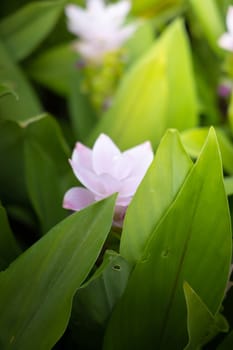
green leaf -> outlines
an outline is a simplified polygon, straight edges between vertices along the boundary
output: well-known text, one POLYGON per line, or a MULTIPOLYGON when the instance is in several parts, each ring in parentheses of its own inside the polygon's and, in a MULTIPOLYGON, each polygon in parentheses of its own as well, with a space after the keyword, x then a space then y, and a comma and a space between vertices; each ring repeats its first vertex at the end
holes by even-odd
POLYGON ((121 255, 127 260, 134 264, 140 259, 150 234, 164 214, 175 198, 186 177, 192 166, 192 162, 186 153, 181 142, 177 131, 173 130, 168 130, 161 142, 157 150, 155 158, 151 166, 139 187, 127 211, 124 223, 121 241, 120 250, 121 255), (142 210, 142 203, 149 203, 146 210, 142 210), (134 219, 140 217, 140 221, 134 219))
POLYGON ((136 14, 136 15, 140 15, 141 14, 151 16, 159 13, 169 9, 172 8, 181 6, 184 2, 183 0, 146 0, 142 1, 138 0, 132 0, 132 12, 136 14))
POLYGON ((226 193, 228 196, 233 195, 233 176, 228 176, 230 177, 225 177, 224 180, 225 189, 226 193))
POLYGON ((199 349, 216 335, 220 332, 227 332, 229 327, 224 317, 218 313, 214 315, 210 312, 204 303, 187 282, 184 282, 184 290, 187 307, 188 313, 188 324, 189 342, 185 349, 186 350, 195 350, 199 349))
MULTIPOLYGON (((186 280, 195 290, 206 305, 212 314, 216 314, 219 310, 225 291, 231 259, 232 240, 228 205, 223 183, 221 160, 215 133, 211 130, 208 139, 198 160, 188 175, 175 200, 156 228, 151 232, 142 256, 137 263, 131 274, 125 292, 114 310, 106 333, 104 349, 156 349, 164 350, 168 349, 181 350, 187 343, 186 308, 183 290, 183 284, 186 280)), ((142 204, 142 212, 147 210, 151 203, 147 202, 142 204)), ((159 197, 156 204, 160 203, 159 197)), ((139 221, 140 217, 134 219, 139 221)))
MULTIPOLYGON (((192 157, 196 158, 199 154, 201 149, 208 134, 208 128, 197 128, 193 129, 184 131, 181 135, 181 139, 184 145, 186 150, 192 157)), ((227 136, 223 129, 217 128, 216 133, 218 140, 222 158, 223 166, 224 170, 229 174, 233 174, 233 147, 232 143, 227 136)))
POLYGON ((27 206, 29 203, 26 186, 25 179, 24 171, 23 148, 23 131, 21 127, 15 122, 11 121, 0 121, 0 163, 5 165, 1 167, 0 176, 0 196, 1 200, 5 206, 10 204, 22 206, 27 206))
POLYGON ((146 140, 150 140, 154 146, 157 146, 162 136, 167 128, 172 127, 182 130, 195 126, 197 123, 197 107, 192 68, 188 42, 182 22, 178 20, 171 24, 154 46, 127 72, 117 92, 113 106, 110 109, 102 118, 90 138, 90 144, 94 141, 101 132, 108 134, 123 149, 128 148, 146 140), (176 73, 179 68, 179 77, 176 73))
POLYGON ((1 270, 7 267, 19 254, 20 253, 20 249, 16 240, 13 234, 9 225, 8 219, 4 208, 0 205, 0 268, 1 270))
POLYGON ((28 56, 40 43, 48 34, 54 26, 64 6, 64 0, 53 1, 40 1, 31 3, 26 5, 16 12, 3 19, 0 23, 0 36, 10 54, 11 58, 15 61, 21 60, 28 56))
POLYGON ((126 286, 130 272, 130 268, 127 262, 115 252, 111 251, 107 251, 103 262, 91 279, 78 290, 74 298, 73 303, 70 328, 76 344, 82 345, 85 349, 89 347, 95 349, 101 347, 102 340, 107 321, 111 313, 114 306, 121 296, 126 286))
POLYGON ((70 314, 73 295, 84 280, 95 262, 111 226, 112 221, 115 196, 109 198, 72 215, 53 228, 50 232, 18 258, 9 268, 0 274, 0 343, 2 349, 45 350, 50 350, 63 333, 67 325, 70 314))
POLYGON ((204 34, 213 50, 217 53, 219 53, 220 49, 217 42, 219 38, 224 31, 224 27, 221 16, 218 10, 215 0, 204 0, 206 1, 198 0, 189 0, 192 8, 196 16, 196 20, 198 21, 199 25, 202 29, 204 34))
POLYGON ((0 119, 23 120, 30 118, 35 115, 41 113, 42 107, 34 91, 26 77, 18 65, 14 63, 11 57, 4 44, 0 40, 0 81, 4 81, 6 84, 10 84, 18 96, 18 100, 12 99, 10 95, 5 96, 1 99, 0 108, 0 119))
POLYGON ((25 174, 29 196, 33 206, 40 220, 42 232, 46 232, 53 226, 65 217, 69 212, 62 208, 62 203, 65 192, 77 182, 74 177, 68 161, 70 154, 69 149, 61 133, 61 131, 55 119, 47 115, 42 115, 29 121, 25 124, 22 124, 25 130, 24 154, 25 156, 25 174))
POLYGON ((70 80, 73 75, 77 69, 76 66, 76 62, 78 59, 77 53, 73 50, 71 44, 63 44, 53 48, 46 51, 41 54, 29 63, 27 70, 28 74, 34 79, 41 84, 45 86, 59 94, 63 96, 69 95, 70 85, 70 80))
POLYGON ((127 65, 131 65, 134 62, 148 50, 153 45, 154 39, 154 32, 153 27, 149 21, 145 21, 144 23, 140 24, 138 28, 132 37, 127 41, 125 46, 126 50, 127 59, 127 65))
POLYGON ((70 119, 72 127, 73 132, 77 139, 84 141, 88 136, 92 130, 97 121, 97 117, 91 104, 88 95, 82 92, 82 88, 83 78, 81 72, 76 69, 70 78, 70 83, 68 99, 68 104, 70 115, 70 119))
POLYGON ((9 94, 13 96, 17 99, 18 99, 18 97, 14 90, 10 85, 11 84, 7 84, 1 83, 0 86, 0 97, 2 97, 9 94))

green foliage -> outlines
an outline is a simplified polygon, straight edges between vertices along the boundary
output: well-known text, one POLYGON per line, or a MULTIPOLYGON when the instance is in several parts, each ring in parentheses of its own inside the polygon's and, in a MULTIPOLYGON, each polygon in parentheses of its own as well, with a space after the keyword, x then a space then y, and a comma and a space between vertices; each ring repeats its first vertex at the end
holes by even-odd
POLYGON ((49 49, 42 53, 37 57, 30 61, 28 66, 27 71, 31 77, 41 84, 49 88, 53 91, 57 93, 65 96, 69 94, 70 84, 70 77, 74 74, 76 69, 75 64, 78 59, 77 55, 72 48, 71 43, 68 44, 60 45, 49 49))
POLYGON ((16 12, 3 19, 0 23, 0 36, 8 51, 14 61, 22 60, 30 54, 48 34, 54 26, 64 6, 65 1, 63 0, 44 1, 29 3, 16 12))
MULTIPOLYGON (((151 349, 156 346, 162 349, 179 349, 187 345, 186 310, 183 292, 183 284, 186 280, 195 290, 199 296, 207 306, 212 314, 216 314, 219 310, 224 293, 228 276, 231 256, 231 237, 230 220, 223 182, 220 154, 214 132, 211 131, 200 156, 188 175, 175 199, 158 224, 151 231, 142 255, 137 262, 128 282, 125 292, 113 312, 107 331, 105 339, 105 349, 140 349, 144 347, 151 349), (218 264, 216 264, 216 256, 218 256, 218 264), (217 219, 220 215, 222 220, 217 219)), ((144 211, 153 204, 147 201, 141 209, 140 217, 144 216, 144 211)), ((157 196, 157 203, 161 200, 157 196)), ((135 218, 135 227, 138 222, 135 218)))
POLYGON ((0 207, 0 268, 1 270, 7 267, 11 261, 12 262, 20 253, 20 249, 16 240, 10 228, 7 216, 5 209, 1 206, 0 207))
POLYGON ((1 99, 0 108, 0 119, 23 120, 31 117, 36 115, 42 111, 42 107, 36 94, 22 70, 20 66, 19 66, 13 61, 11 56, 3 43, 0 39, 0 64, 1 68, 0 73, 0 81, 2 81, 6 84, 10 84, 13 88, 19 98, 16 100, 12 99, 12 96, 7 95, 1 99))
POLYGON ((164 0, 166 1, 158 0, 146 0, 142 1, 138 0, 132 0, 132 9, 133 13, 141 15, 146 15, 150 16, 155 15, 170 9, 174 9, 174 7, 179 7, 184 4, 184 0, 164 0))
POLYGON ((76 183, 71 171, 68 163, 69 153, 69 149, 56 122, 52 117, 44 115, 29 121, 21 126, 25 129, 24 153, 25 167, 25 174, 28 193, 33 206, 40 220, 42 231, 44 233, 67 215, 67 211, 62 208, 62 202, 65 191, 76 183))
POLYGON ((161 142, 156 153, 153 163, 144 178, 127 211, 122 234, 120 249, 121 254, 129 261, 135 264, 141 257, 150 234, 159 222, 166 211, 174 200, 192 166, 192 162, 186 153, 181 142, 177 131, 173 130, 168 130, 161 142), (146 201, 150 203, 142 215, 141 204, 146 201), (134 219, 140 217, 139 221, 134 219))
POLYGON ((6 270, 0 274, 0 326, 1 330, 0 337, 1 348, 8 349, 51 349, 64 332, 70 314, 73 295, 87 276, 97 258, 111 225, 114 205, 114 197, 111 197, 71 216, 60 223, 22 255, 6 270))
POLYGON ((188 312, 188 324, 189 342, 185 349, 186 350, 191 350, 198 349, 205 344, 221 331, 223 332, 227 332, 229 328, 227 322, 221 314, 212 315, 211 313, 203 302, 189 285, 186 281, 184 284, 184 290, 188 312))
MULTIPOLYGON (((98 65, 85 60, 73 45, 79 38, 68 32, 64 10, 68 2, 64 0, 48 0, 38 1, 12 0, 1 4, 0 33, 0 319, 0 349, 7 350, 72 350, 151 349, 170 350, 229 350, 233 348, 233 319, 231 314, 233 290, 229 290, 229 272, 232 259, 232 238, 230 224, 233 220, 233 95, 224 95, 219 89, 226 80, 231 87, 233 54, 219 48, 218 39, 227 30, 226 15, 231 0, 131 0, 132 7, 125 23, 130 24, 138 23, 137 30, 122 47, 105 55, 102 64, 98 65), (153 161, 127 209, 122 228, 112 227, 116 195, 94 204, 73 215, 61 207, 65 192, 72 187, 81 185, 73 174, 69 161, 75 140, 91 146, 102 132, 108 134, 122 151, 147 140, 151 142, 156 153, 153 161)), ((87 34, 91 36, 92 24, 85 20, 87 34)), ((103 44, 100 25, 96 44, 103 44)), ((74 0, 73 3, 86 7, 86 0, 74 0)), ((116 3, 121 0, 105 0, 107 4, 116 3)))
POLYGON ((106 251, 103 262, 89 281, 78 290, 74 298, 72 311, 70 328, 73 330, 72 337, 75 344, 84 347, 85 349, 92 348, 96 349, 101 348, 102 340, 107 322, 114 306, 121 296, 126 286, 130 271, 129 263, 113 251, 106 251))
POLYGON ((114 103, 111 109, 104 115, 91 136, 90 142, 94 141, 100 132, 104 132, 111 136, 123 149, 149 139, 155 147, 158 145, 160 139, 167 128, 172 127, 182 130, 195 126, 198 120, 197 115, 197 108, 195 91, 190 54, 187 40, 183 25, 181 21, 176 21, 170 26, 155 44, 131 69, 125 76, 117 92, 114 103), (177 69, 182 65, 182 70, 177 76, 177 69))
POLYGON ((206 1, 198 0, 189 0, 192 9, 195 14, 197 20, 209 44, 216 53, 220 54, 220 49, 217 43, 220 36, 224 31, 224 25, 215 0, 204 0, 206 1))
MULTIPOLYGON (((181 136, 182 141, 188 153, 193 157, 197 157, 208 133, 208 128, 195 128, 197 129, 192 129, 184 131, 181 136)), ((222 158, 223 166, 224 170, 231 175, 233 172, 233 147, 231 142, 224 129, 216 128, 216 133, 218 140, 222 158)))

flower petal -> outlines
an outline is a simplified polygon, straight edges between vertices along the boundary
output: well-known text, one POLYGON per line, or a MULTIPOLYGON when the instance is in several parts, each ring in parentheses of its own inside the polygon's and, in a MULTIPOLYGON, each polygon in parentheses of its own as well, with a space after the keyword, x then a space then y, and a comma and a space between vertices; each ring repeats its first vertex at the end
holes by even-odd
POLYGON ((147 141, 143 143, 124 152, 123 153, 124 156, 128 158, 131 164, 133 175, 142 178, 145 174, 152 161, 154 156, 151 144, 149 141, 147 141))
POLYGON ((78 187, 73 187, 67 191, 64 197, 63 204, 63 208, 72 210, 77 211, 78 211, 86 207, 91 204, 95 201, 94 195, 88 190, 84 188, 78 187))
POLYGON ((68 29, 70 32, 76 35, 81 35, 84 33, 88 32, 88 24, 86 11, 80 7, 72 4, 65 6, 65 13, 67 17, 68 21, 67 23, 68 29))
POLYGON ((230 34, 233 35, 233 6, 229 6, 228 8, 227 17, 226 15, 226 20, 227 28, 230 34))
POLYGON ((111 174, 111 168, 115 161, 121 156, 121 152, 120 151, 110 138, 106 135, 105 134, 101 134, 96 141, 93 148, 93 168, 97 175, 104 174, 111 174))
POLYGON ((218 42, 219 46, 223 48, 224 49, 231 51, 233 51, 233 37, 232 35, 228 33, 224 33, 219 39, 218 42))
POLYGON ((107 7, 106 8, 106 17, 118 27, 122 25, 125 19, 125 18, 129 12, 131 7, 131 3, 128 1, 123 0, 115 4, 111 4, 107 7))
POLYGON ((73 167, 74 173, 76 170, 76 168, 81 167, 91 170, 92 170, 92 150, 81 143, 77 142, 75 146, 74 150, 72 154, 71 161, 73 167))
POLYGON ((126 206, 116 206, 115 209, 113 221, 113 226, 118 227, 122 227, 123 225, 123 223, 125 215, 127 208, 126 206))
POLYGON ((94 14, 103 12, 104 10, 105 12, 105 2, 102 0, 87 0, 87 11, 93 12, 94 14))

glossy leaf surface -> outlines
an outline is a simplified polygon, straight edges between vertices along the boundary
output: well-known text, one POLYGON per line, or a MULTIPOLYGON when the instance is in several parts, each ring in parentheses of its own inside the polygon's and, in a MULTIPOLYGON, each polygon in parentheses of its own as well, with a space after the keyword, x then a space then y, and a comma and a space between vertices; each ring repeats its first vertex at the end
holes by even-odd
MULTIPOLYGON (((183 291, 183 284, 186 280, 195 290, 206 305, 212 314, 216 314, 219 310, 223 298, 228 277, 231 257, 231 233, 230 220, 227 201, 223 183, 222 170, 220 154, 215 134, 212 130, 198 160, 190 172, 176 199, 158 225, 150 234, 142 256, 137 263, 131 275, 124 294, 114 311, 107 330, 104 349, 140 349, 144 346, 148 349, 175 349, 179 350, 187 344, 188 340, 186 324, 186 309, 183 291), (219 259, 216 265, 216 255, 219 259)), ((147 210, 144 204, 142 211, 147 210)), ((147 206, 151 206, 148 201, 147 206)))
POLYGON ((109 198, 72 215, 60 223, 16 260, 9 268, 0 274, 0 346, 5 349, 44 350, 49 350, 62 335, 66 327, 70 315, 72 299, 74 294, 89 272, 97 258, 112 223, 113 211, 115 197, 109 198))

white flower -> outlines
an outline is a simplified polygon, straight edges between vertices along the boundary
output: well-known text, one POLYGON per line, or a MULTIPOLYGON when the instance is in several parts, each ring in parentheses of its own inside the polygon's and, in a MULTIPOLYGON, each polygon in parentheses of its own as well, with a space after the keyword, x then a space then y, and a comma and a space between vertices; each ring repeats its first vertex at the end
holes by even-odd
POLYGON ((67 191, 64 197, 63 204, 64 208, 77 211, 82 209, 94 202, 102 199, 114 193, 118 193, 115 210, 114 223, 121 227, 125 212, 132 198, 144 176, 153 159, 153 152, 150 142, 145 142, 124 152, 120 152, 118 148, 107 135, 101 134, 96 141, 92 150, 80 143, 77 143, 72 155, 70 162, 75 175, 86 188, 80 187, 74 187, 67 191))
POLYGON ((123 0, 117 3, 106 6, 103 0, 87 0, 87 8, 86 10, 76 5, 72 4, 66 6, 65 11, 68 21, 68 30, 80 38, 80 40, 76 41, 74 45, 75 49, 79 52, 84 59, 97 63, 101 63, 105 53, 117 51, 122 45, 134 32, 137 26, 134 24, 124 26, 124 21, 130 9, 131 3, 127 0, 123 0))
POLYGON ((233 6, 229 6, 226 19, 226 24, 228 32, 224 33, 219 39, 218 43, 220 47, 229 51, 233 51, 233 6))

